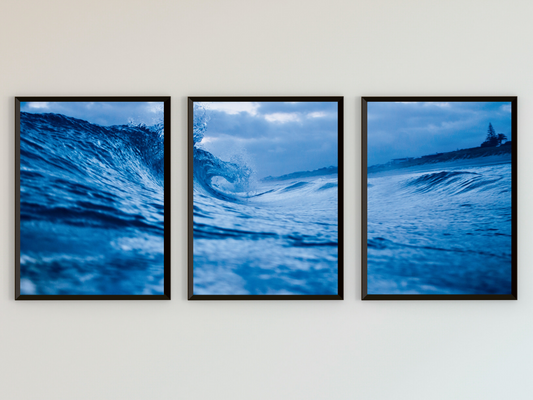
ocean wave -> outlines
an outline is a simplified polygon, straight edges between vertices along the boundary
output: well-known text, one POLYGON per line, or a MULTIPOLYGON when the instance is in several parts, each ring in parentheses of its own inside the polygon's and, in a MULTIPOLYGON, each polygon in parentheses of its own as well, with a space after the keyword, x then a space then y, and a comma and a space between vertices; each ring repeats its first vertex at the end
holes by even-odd
MULTIPOLYGON (((203 148, 201 143, 208 128, 209 114, 201 105, 195 105, 193 124, 193 160, 194 190, 224 201, 240 204, 248 202, 253 199, 260 200, 266 195, 274 195, 281 200, 315 192, 326 191, 330 189, 337 190, 338 186, 336 179, 338 175, 338 167, 331 166, 312 171, 303 171, 277 177, 265 177, 260 182, 254 180, 255 170, 247 164, 243 157, 235 157, 230 161, 224 161, 203 148), (336 182, 329 182, 333 176, 336 182), (270 186, 267 190, 263 190, 266 186, 270 186)), ((268 202, 274 199, 270 196, 268 202)))
POLYGON ((202 106, 195 105, 193 133, 193 177, 194 199, 193 212, 194 256, 194 294, 337 294, 338 262, 338 167, 328 167, 313 171, 300 171, 278 177, 256 179, 254 170, 244 156, 235 157, 225 162, 202 147, 202 141, 208 128, 209 115, 202 106))
POLYGON ((404 188, 415 193, 444 192, 451 195, 464 193, 474 190, 486 190, 492 188, 494 184, 503 178, 499 176, 487 176, 479 173, 464 171, 441 171, 439 172, 424 174, 418 177, 407 180, 404 184, 404 188))
POLYGON ((367 254, 368 292, 373 294, 412 293, 440 294, 447 293, 510 293, 511 288, 512 242, 512 167, 510 163, 487 164, 478 157, 479 165, 472 163, 466 168, 460 161, 450 164, 447 169, 438 169, 433 166, 405 168, 399 173, 369 175, 367 213, 367 254))
POLYGON ((164 136, 160 134, 160 126, 149 127, 144 125, 133 126, 123 125, 116 125, 106 127, 58 114, 34 114, 21 112, 21 156, 33 162, 26 165, 34 172, 45 171, 51 176, 58 169, 62 170, 59 175, 63 177, 63 171, 77 170, 81 174, 90 174, 114 171, 129 171, 129 174, 124 176, 128 179, 132 177, 148 175, 154 182, 162 187, 164 176, 164 136))
POLYGON ((97 226, 110 228, 129 227, 139 229, 148 229, 162 234, 164 174, 164 139, 157 131, 145 126, 129 126, 125 125, 104 127, 81 120, 57 114, 34 114, 22 112, 21 117, 21 214, 21 220, 59 222, 80 226, 97 226))
POLYGON ((193 168, 194 172, 195 190, 202 190, 206 192, 210 195, 226 201, 238 202, 246 198, 250 190, 250 179, 254 172, 248 165, 241 160, 235 160, 241 162, 233 162, 223 161, 209 152, 201 148, 201 143, 208 126, 209 116, 204 107, 195 104, 194 114, 193 131, 193 157, 194 161, 193 168), (222 183, 214 184, 214 178, 222 178, 231 185, 222 183))
POLYGON ((159 285, 146 279, 163 275, 164 199, 164 137, 161 126, 129 125, 102 126, 59 114, 36 114, 20 112, 20 159, 21 276, 28 294, 77 294, 88 293, 111 294, 141 294, 147 291, 161 293, 159 285), (113 244, 121 236, 127 236, 128 240, 147 240, 154 251, 149 254, 135 249, 116 248, 113 244), (89 264, 94 279, 83 281, 83 277, 89 264), (122 276, 133 269, 138 272, 128 278, 122 276), (92 258, 96 250, 99 259, 92 258))

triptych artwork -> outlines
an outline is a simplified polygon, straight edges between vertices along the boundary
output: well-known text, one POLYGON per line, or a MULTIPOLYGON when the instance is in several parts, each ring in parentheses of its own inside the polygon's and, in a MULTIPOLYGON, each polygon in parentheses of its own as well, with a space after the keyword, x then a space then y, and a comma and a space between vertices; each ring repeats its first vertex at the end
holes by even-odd
MULTIPOLYGON (((188 107, 188 300, 342 300, 344 296, 344 155, 355 156, 344 145, 344 121, 343 97, 189 97, 188 107)), ((361 243, 348 243, 348 249, 361 249, 361 296, 363 300, 517 299, 517 97, 362 97, 361 102, 361 243)), ((16 163, 15 299, 22 300, 135 299, 170 300, 170 97, 19 97, 15 99, 16 163)))

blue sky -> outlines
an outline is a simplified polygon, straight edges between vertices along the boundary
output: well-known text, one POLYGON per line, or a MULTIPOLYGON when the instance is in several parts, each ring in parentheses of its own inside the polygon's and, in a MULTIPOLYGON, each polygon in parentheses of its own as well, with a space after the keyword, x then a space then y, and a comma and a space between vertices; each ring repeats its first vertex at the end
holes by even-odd
POLYGON ((149 126, 163 121, 163 103, 149 102, 21 102, 21 111, 33 113, 56 113, 80 119, 96 124, 104 126, 128 124, 130 121, 136 124, 141 123, 149 126))
POLYGON ((479 147, 486 137, 489 123, 491 123, 497 133, 503 133, 511 141, 511 103, 484 102, 368 102, 368 166, 389 162, 392 158, 417 157, 438 152, 446 152, 466 148, 479 147))
POLYGON ((278 176, 298 171, 314 170, 319 168, 338 165, 337 150, 338 143, 337 102, 214 102, 210 103, 197 103, 206 108, 209 118, 205 135, 199 146, 225 161, 230 161, 235 157, 240 157, 255 170, 258 178, 269 176, 278 176))

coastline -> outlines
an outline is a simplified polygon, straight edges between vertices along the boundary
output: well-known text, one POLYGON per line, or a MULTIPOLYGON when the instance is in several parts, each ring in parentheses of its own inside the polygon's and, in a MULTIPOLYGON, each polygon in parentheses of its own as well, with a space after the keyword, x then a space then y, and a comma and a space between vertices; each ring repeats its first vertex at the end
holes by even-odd
POLYGON ((403 174, 417 171, 418 170, 428 171, 446 168, 456 168, 461 167, 503 164, 511 162, 512 157, 511 146, 504 146, 492 148, 472 148, 434 155, 424 156, 404 162, 396 164, 390 163, 370 166, 367 170, 367 175, 377 176, 403 174))

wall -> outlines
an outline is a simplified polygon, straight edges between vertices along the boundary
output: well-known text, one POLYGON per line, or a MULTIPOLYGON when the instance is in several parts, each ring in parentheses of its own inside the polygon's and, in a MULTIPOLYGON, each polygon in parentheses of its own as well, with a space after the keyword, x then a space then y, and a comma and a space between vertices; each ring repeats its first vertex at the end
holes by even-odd
POLYGON ((533 142, 533 78, 533 2, 526 0, 358 0, 223 0, 166 1, 112 0, 71 1, 3 0, 0 5, 0 348, 0 399, 411 399, 529 399, 533 388, 530 371, 533 366, 533 271, 533 209, 527 203, 532 198, 533 142), (519 99, 519 301, 360 302, 360 99, 361 95, 517 95, 519 99), (186 95, 345 95, 345 300, 297 302, 186 302, 187 174, 186 95), (14 302, 14 96, 28 95, 172 95, 172 300, 168 302, 14 302))

